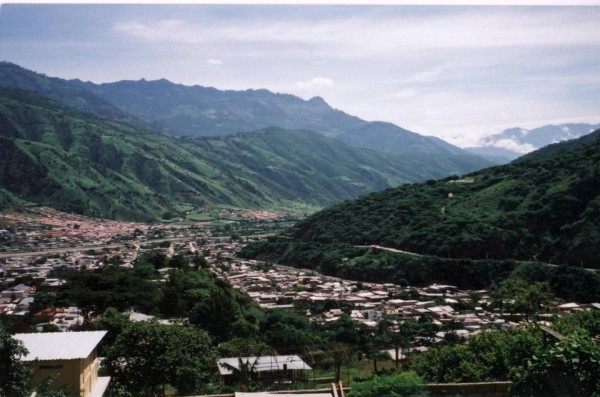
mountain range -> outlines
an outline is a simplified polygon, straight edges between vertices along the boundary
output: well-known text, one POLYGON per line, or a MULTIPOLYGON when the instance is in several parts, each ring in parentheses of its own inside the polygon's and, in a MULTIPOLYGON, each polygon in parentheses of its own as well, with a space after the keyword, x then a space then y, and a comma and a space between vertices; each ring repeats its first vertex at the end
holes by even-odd
POLYGON ((158 131, 179 136, 217 136, 249 131, 275 126, 288 129, 301 129, 314 131, 356 147, 366 148, 393 154, 414 154, 465 155, 462 150, 437 138, 425 137, 392 124, 383 122, 368 122, 331 107, 319 96, 306 101, 293 95, 273 93, 267 90, 223 91, 207 87, 178 85, 163 79, 155 81, 125 81, 103 84, 84 83, 76 80, 70 82, 91 92, 108 101, 120 109, 147 121, 158 131))
POLYGON ((440 169, 459 171, 466 164, 431 155, 418 158, 406 158, 353 147, 311 131, 271 128, 253 132, 219 137, 174 137, 76 111, 54 100, 27 91, 0 89, 0 150, 3 161, 0 165, 0 206, 4 208, 26 201, 93 216, 148 221, 166 219, 218 205, 241 208, 284 209, 302 208, 311 210, 369 192, 408 182, 442 177, 440 169))
POLYGON ((306 101, 291 95, 275 94, 266 90, 222 91, 212 88, 182 86, 165 81, 126 81, 100 85, 49 77, 6 62, 0 64, 1 109, 0 118, 3 152, 7 161, 1 166, 0 203, 3 208, 23 201, 43 204, 90 215, 142 220, 155 220, 187 213, 205 206, 223 205, 244 208, 317 208, 370 192, 409 182, 428 180, 479 169, 492 164, 436 138, 420 136, 389 123, 364 121, 328 106, 320 97, 306 101), (368 150, 384 143, 387 150, 368 150))
POLYGON ((48 77, 13 64, 0 62, 0 86, 31 91, 50 97, 80 111, 150 129, 170 135, 191 137, 212 136, 222 136, 242 132, 248 132, 273 127, 314 131, 356 147, 368 148, 386 153, 416 156, 423 154, 430 154, 442 156, 464 156, 480 168, 492 164, 438 138, 423 136, 386 122, 369 122, 332 108, 319 96, 306 101, 293 95, 274 93, 264 89, 243 91, 221 90, 212 87, 188 86, 172 83, 165 79, 153 81, 141 80, 99 84, 77 80, 66 80, 48 77))
POLYGON ((371 194, 333 206, 312 215, 281 234, 246 246, 239 255, 318 271, 336 277, 423 287, 437 282, 467 289, 493 289, 506 279, 521 280, 528 284, 545 282, 556 296, 566 301, 596 302, 600 299, 599 252, 596 247, 600 234, 600 129, 579 139, 547 146, 507 165, 493 167, 463 176, 400 186, 371 194))
MULTIPOLYGON (((218 207, 311 211, 331 204, 278 237, 246 247, 241 255, 316 268, 325 273, 351 278, 415 284, 446 282, 466 288, 486 288, 516 272, 529 281, 549 281, 559 297, 584 301, 599 298, 600 278, 579 267, 598 267, 600 256, 595 246, 600 236, 600 130, 568 142, 551 144, 504 165, 481 169, 490 163, 435 138, 420 136, 387 122, 367 122, 329 107, 320 97, 307 100, 267 91, 221 91, 211 88, 181 86, 164 80, 94 84, 46 77, 11 64, 0 63, 0 92, 0 209, 31 202, 96 217, 144 221, 203 218, 207 209, 218 207), (388 150, 372 150, 384 142, 388 150), (576 265, 567 268, 547 263, 576 265)), ((517 139, 539 145, 538 132, 513 131, 489 140, 517 139)), ((584 134, 591 126, 558 128, 565 134, 584 134)))

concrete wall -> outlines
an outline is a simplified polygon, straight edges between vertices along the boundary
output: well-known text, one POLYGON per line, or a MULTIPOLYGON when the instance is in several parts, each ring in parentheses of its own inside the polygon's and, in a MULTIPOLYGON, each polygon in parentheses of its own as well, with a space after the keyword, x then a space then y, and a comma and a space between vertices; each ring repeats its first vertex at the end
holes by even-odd
POLYGON ((79 381, 81 393, 81 396, 85 397, 91 394, 93 387, 97 380, 99 367, 99 360, 96 358, 95 349, 92 354, 85 359, 80 361, 80 377, 79 381))
POLYGON ((38 385, 47 379, 52 378, 50 389, 58 389, 65 387, 68 394, 71 395, 79 395, 80 364, 79 360, 50 360, 46 361, 38 361, 33 363, 32 368, 33 369, 32 380, 34 384, 38 385))
POLYGON ((32 380, 37 385, 50 377, 54 378, 49 389, 60 389, 64 386, 69 396, 78 396, 85 397, 89 396, 98 376, 99 362, 94 351, 90 356, 85 359, 79 360, 53 360, 33 362, 32 369, 33 369, 32 380))

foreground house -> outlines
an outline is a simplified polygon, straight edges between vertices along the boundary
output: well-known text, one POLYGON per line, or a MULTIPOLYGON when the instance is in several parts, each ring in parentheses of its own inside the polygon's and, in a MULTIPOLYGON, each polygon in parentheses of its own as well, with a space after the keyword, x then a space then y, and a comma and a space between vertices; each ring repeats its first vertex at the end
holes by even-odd
POLYGON ((110 381, 110 377, 98 377, 99 360, 96 354, 96 349, 100 341, 105 335, 107 331, 95 331, 93 332, 64 332, 15 334, 14 338, 22 342, 28 353, 22 360, 31 364, 33 372, 32 377, 33 384, 37 385, 46 380, 51 379, 50 389, 59 389, 64 388, 69 396, 92 397, 102 397, 110 381))

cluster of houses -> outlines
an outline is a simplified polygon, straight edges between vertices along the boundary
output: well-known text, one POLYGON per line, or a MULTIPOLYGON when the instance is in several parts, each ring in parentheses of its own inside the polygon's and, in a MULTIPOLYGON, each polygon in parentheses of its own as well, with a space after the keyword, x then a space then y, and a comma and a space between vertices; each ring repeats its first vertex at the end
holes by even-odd
MULTIPOLYGON (((460 291, 454 286, 435 284, 424 288, 402 287, 389 283, 383 284, 359 282, 320 275, 310 270, 276 266, 266 269, 263 264, 252 260, 235 260, 226 266, 216 267, 217 271, 237 289, 251 297, 262 307, 267 309, 280 308, 294 308, 293 301, 323 302, 332 301, 349 304, 352 309, 348 314, 354 319, 367 325, 376 326, 386 312, 405 319, 417 319, 422 316, 428 316, 441 323, 452 321, 463 323, 472 330, 480 329, 484 325, 492 324, 496 325, 505 323, 500 319, 494 319, 491 313, 481 308, 491 302, 487 291, 460 291), (472 302, 473 296, 477 296, 477 307, 470 313, 459 312, 453 307, 461 302, 472 302), (414 299, 403 299, 398 296, 410 296, 414 299)), ((344 313, 341 309, 336 308, 320 313, 305 312, 313 321, 322 322, 337 321, 344 313)))
MULTIPOLYGON (((11 316, 22 319, 31 314, 32 321, 37 331, 41 331, 46 330, 48 326, 52 326, 52 330, 68 331, 75 330, 83 326, 84 318, 80 310, 76 307, 53 307, 45 309, 35 313, 31 313, 30 306, 34 303, 35 299, 36 288, 28 285, 18 284, 0 292, 0 314, 11 316)), ((54 280, 47 280, 48 284, 55 285, 54 280)), ((48 291, 48 289, 43 288, 44 284, 42 282, 42 291, 48 291)))
POLYGON ((0 214, 0 220, 7 225, 5 229, 0 229, 1 253, 8 254, 14 252, 48 250, 87 245, 101 245, 113 243, 129 239, 138 234, 147 233, 152 227, 146 224, 97 219, 87 217, 71 213, 65 213, 46 207, 32 206, 34 207, 22 207, 19 211, 15 212, 0 214))
MULTIPOLYGON (((313 303, 337 301, 336 308, 313 314, 310 309, 301 311, 312 321, 324 323, 338 320, 346 313, 353 319, 369 326, 376 327, 385 314, 392 315, 399 320, 411 320, 416 321, 425 316, 437 325, 452 324, 452 333, 461 338, 468 338, 490 328, 500 329, 517 326, 518 319, 514 316, 487 309, 492 300, 487 290, 469 291, 460 291, 455 286, 434 284, 423 288, 405 287, 387 283, 383 284, 359 282, 324 276, 307 269, 299 269, 282 266, 267 266, 263 263, 251 260, 232 259, 224 266, 215 263, 214 269, 222 277, 230 282, 235 288, 249 296, 262 307, 266 309, 275 309, 279 308, 292 310, 308 306, 293 304, 299 301, 313 303)), ((565 314, 579 310, 600 309, 600 303, 584 304, 570 302, 553 306, 546 315, 565 314)), ((443 341, 447 331, 440 331, 435 336, 433 341, 443 341)))
MULTIPOLYGON (((185 230, 179 227, 160 230, 161 235, 178 239, 160 245, 146 243, 141 239, 106 250, 76 251, 42 257, 15 256, 8 258, 0 258, 0 283, 11 286, 0 293, 0 312, 12 315, 26 315, 36 292, 56 292, 65 281, 59 276, 66 270, 91 270, 103 266, 107 260, 118 256, 121 267, 128 268, 136 257, 150 250, 162 249, 168 257, 178 253, 203 255, 217 274, 266 309, 278 308, 295 310, 299 307, 306 308, 301 312, 312 321, 321 322, 337 321, 343 314, 348 314, 355 320, 375 328, 385 313, 393 315, 399 319, 416 320, 425 316, 438 324, 452 323, 460 336, 468 337, 490 327, 498 328, 516 325, 498 313, 486 310, 491 298, 486 291, 461 291, 450 285, 432 285, 424 288, 404 287, 388 283, 383 284, 360 282, 324 276, 310 270, 268 265, 257 261, 238 259, 235 254, 246 244, 241 241, 212 238, 206 230, 200 235, 197 230, 185 230), (303 305, 296 305, 298 301, 313 303, 338 302, 333 309, 313 313, 303 305), (466 306, 471 307, 469 311, 461 310, 466 306)), ((81 320, 72 308, 63 308, 54 313, 38 313, 36 320, 55 324, 62 330, 76 330, 81 320)), ((553 313, 563 313, 590 308, 599 308, 600 304, 584 305, 572 302, 555 306, 553 313)))
POLYGON ((169 239, 185 239, 189 236, 193 236, 193 240, 174 244, 166 243, 166 252, 171 254, 185 246, 186 250, 193 251, 199 232, 197 227, 189 226, 156 225, 151 227, 147 225, 94 219, 72 214, 66 214, 44 207, 25 207, 19 212, 0 215, 0 219, 6 229, 0 229, 0 314, 12 316, 16 323, 23 322, 33 323, 37 330, 57 328, 62 331, 75 331, 83 324, 84 318, 78 309, 73 307, 52 308, 39 312, 31 312, 30 307, 35 301, 36 293, 56 293, 65 282, 64 274, 71 271, 90 271, 101 267, 108 263, 115 263, 127 269, 138 255, 155 248, 157 239, 161 241, 169 239))

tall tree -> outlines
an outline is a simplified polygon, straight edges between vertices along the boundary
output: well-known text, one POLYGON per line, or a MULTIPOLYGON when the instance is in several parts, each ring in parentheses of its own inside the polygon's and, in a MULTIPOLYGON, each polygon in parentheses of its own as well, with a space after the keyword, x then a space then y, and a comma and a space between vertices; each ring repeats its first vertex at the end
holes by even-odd
POLYGON ((532 284, 528 284, 523 280, 515 278, 509 278, 501 282, 493 294, 494 304, 502 308, 506 308, 512 313, 524 313, 528 320, 532 319, 535 320, 535 315, 541 310, 542 306, 546 305, 552 300, 553 295, 547 282, 536 282, 532 284))
POLYGON ((370 342, 373 331, 369 326, 354 320, 349 316, 344 314, 338 320, 324 324, 320 329, 322 338, 329 343, 335 366, 335 380, 339 382, 339 378, 342 364, 349 364, 352 355, 356 354, 361 356, 365 353, 369 353, 374 345, 370 342))
POLYGON ((173 385, 181 394, 205 391, 212 382, 215 371, 215 363, 216 355, 211 339, 207 333, 192 326, 176 324, 170 325, 164 325, 152 322, 131 323, 118 337, 108 353, 106 363, 108 371, 118 386, 137 396, 147 396, 158 392, 167 384, 173 385))
POLYGON ((600 347, 590 337, 580 333, 575 333, 558 342, 549 349, 533 356, 521 372, 513 391, 518 396, 562 396, 566 397, 589 396, 600 396, 600 347))
POLYGON ((13 338, 9 333, 5 331, 3 324, 0 321, 0 396, 13 397, 19 397, 28 395, 30 388, 30 381, 31 369, 25 364, 20 359, 27 354, 27 350, 20 341, 13 338))
POLYGON ((101 313, 110 306, 122 311, 132 308, 145 312, 156 313, 161 294, 159 287, 155 282, 136 274, 135 270, 124 270, 114 266, 106 266, 94 271, 83 271, 70 274, 66 285, 62 288, 57 297, 57 304, 73 304, 78 306, 87 317, 92 313, 101 313))
POLYGON ((418 327, 417 323, 413 321, 403 321, 397 325, 397 329, 389 333, 390 342, 395 351, 395 355, 394 359, 396 368, 398 368, 400 359, 403 355, 407 356, 412 342, 418 331, 417 327, 418 327))
POLYGON ((107 333, 101 342, 99 350, 101 355, 106 355, 107 352, 114 343, 116 339, 131 323, 127 315, 119 312, 117 309, 110 307, 103 312, 102 315, 90 323, 90 328, 97 330, 106 330, 107 333))

